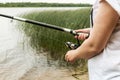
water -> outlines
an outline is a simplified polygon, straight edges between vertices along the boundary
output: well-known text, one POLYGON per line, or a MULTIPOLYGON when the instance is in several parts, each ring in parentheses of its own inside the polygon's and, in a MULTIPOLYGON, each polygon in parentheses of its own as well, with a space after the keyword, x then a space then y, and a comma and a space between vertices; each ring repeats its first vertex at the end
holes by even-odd
MULTIPOLYGON (((57 62, 53 63, 55 64, 50 66, 48 63, 49 60, 47 60, 46 56, 42 54, 37 55, 35 50, 34 50, 27 44, 27 41, 24 41, 24 34, 19 31, 16 27, 17 23, 17 21, 16 21, 2 17, 0 17, 0 80, 67 80, 65 79, 72 80, 76 80, 73 76, 72 78, 70 71, 67 69, 56 67, 57 62)), ((57 10, 55 9, 63 10, 63 8, 0 8, 0 13, 6 14, 14 16, 16 16, 20 14, 28 13, 32 11, 41 10, 39 11, 50 10, 57 10)), ((64 8, 64 10, 73 9, 79 9, 77 8, 64 8)))
MULTIPOLYGON (((11 20, 6 18, 0 17, 0 80, 17 80, 25 74, 26 72, 27 71, 33 67, 35 63, 35 59, 34 52, 32 49, 28 48, 30 46, 26 46, 26 49, 23 49, 23 34, 22 34, 17 30, 15 26, 16 26, 16 21, 11 22, 11 20)), ((0 8, 0 12, 5 14, 14 15, 18 15, 16 14, 21 13, 25 11, 24 9, 23 11, 19 9, 9 8, 0 8)))

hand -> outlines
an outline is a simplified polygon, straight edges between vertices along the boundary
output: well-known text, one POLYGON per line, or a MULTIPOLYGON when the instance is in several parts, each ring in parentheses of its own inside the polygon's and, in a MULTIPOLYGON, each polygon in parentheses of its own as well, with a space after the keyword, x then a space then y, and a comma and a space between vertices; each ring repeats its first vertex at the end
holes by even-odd
POLYGON ((74 31, 81 34, 78 35, 80 36, 77 35, 74 37, 80 40, 85 40, 89 35, 91 28, 86 28, 84 29, 79 29, 74 31))
POLYGON ((75 35, 75 38, 80 40, 84 40, 88 38, 89 36, 89 34, 87 33, 79 33, 79 35, 75 35))
POLYGON ((67 52, 65 56, 65 60, 68 62, 74 63, 78 58, 78 54, 79 54, 77 50, 71 50, 67 52))

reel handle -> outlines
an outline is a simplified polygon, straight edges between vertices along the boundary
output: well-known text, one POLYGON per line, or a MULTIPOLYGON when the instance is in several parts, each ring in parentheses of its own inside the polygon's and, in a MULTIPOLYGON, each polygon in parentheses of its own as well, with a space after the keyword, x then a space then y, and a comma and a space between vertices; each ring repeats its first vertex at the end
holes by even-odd
POLYGON ((66 42, 65 45, 71 50, 73 50, 79 47, 80 45, 79 44, 75 44, 71 42, 66 42))

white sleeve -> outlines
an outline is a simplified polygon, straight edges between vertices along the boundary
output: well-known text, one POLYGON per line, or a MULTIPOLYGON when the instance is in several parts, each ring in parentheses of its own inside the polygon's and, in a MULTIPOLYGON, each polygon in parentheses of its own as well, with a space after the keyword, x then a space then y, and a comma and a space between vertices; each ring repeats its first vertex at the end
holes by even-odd
POLYGON ((105 0, 113 7, 111 8, 115 9, 115 10, 120 16, 120 0, 105 0))

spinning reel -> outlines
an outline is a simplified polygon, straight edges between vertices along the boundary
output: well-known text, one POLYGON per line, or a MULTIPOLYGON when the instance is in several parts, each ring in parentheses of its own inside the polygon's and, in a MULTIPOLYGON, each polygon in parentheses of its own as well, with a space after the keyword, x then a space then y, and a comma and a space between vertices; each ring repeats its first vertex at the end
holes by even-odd
POLYGON ((71 50, 73 50, 79 47, 80 46, 80 42, 77 38, 77 43, 70 42, 66 42, 65 45, 71 50))

